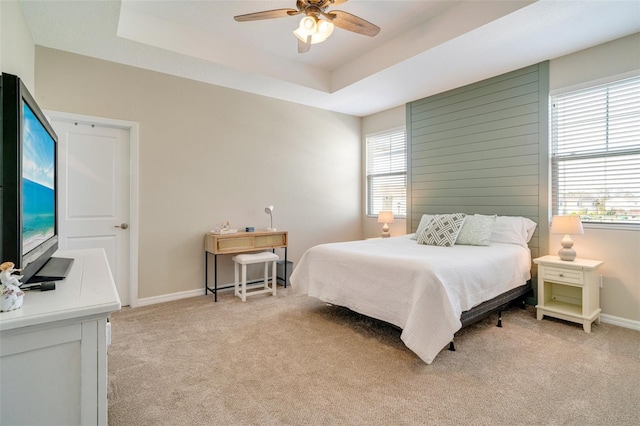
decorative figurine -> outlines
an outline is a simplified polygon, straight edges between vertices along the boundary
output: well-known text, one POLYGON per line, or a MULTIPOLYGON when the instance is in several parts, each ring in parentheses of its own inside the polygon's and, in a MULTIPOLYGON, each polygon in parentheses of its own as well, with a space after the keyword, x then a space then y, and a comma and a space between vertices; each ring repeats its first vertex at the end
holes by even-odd
POLYGON ((24 293, 20 288, 22 275, 13 275, 14 272, 18 272, 20 270, 15 269, 15 264, 12 262, 3 262, 0 266, 0 312, 4 312, 18 309, 23 305, 24 293))
POLYGON ((211 232, 215 234, 232 234, 237 232, 237 229, 232 229, 230 224, 228 220, 227 222, 228 223, 217 226, 210 231, 211 232))

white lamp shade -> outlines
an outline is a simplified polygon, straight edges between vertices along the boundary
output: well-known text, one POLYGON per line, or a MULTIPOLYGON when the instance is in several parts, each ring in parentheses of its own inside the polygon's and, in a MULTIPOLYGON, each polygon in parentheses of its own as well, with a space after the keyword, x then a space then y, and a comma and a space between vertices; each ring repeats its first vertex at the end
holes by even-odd
POLYGON ((557 234, 572 235, 577 235, 584 234, 582 223, 579 216, 573 215, 569 215, 567 216, 553 216, 552 220, 551 233, 557 234))
POLYGON ((392 211, 380 211, 378 215, 378 219, 377 222, 380 223, 393 223, 394 221, 394 216, 392 211))
POLYGON ((313 36, 316 32, 318 27, 315 19, 311 16, 304 16, 301 20, 297 29, 292 32, 302 41, 306 43, 308 36, 313 36))
POLYGON ((301 19, 299 26, 300 31, 304 35, 311 35, 316 32, 317 28, 317 23, 315 19, 311 16, 306 16, 301 19))
POLYGON ((332 33, 334 29, 334 24, 330 22, 323 20, 318 20, 317 31, 312 36, 311 44, 319 43, 325 41, 332 33))

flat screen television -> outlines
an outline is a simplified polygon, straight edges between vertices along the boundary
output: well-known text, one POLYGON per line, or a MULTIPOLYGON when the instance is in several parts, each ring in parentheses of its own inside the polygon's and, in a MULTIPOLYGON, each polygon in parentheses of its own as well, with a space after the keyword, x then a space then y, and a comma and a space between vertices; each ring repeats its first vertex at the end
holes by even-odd
POLYGON ((0 262, 10 261, 16 264, 16 268, 21 269, 22 282, 27 283, 64 279, 71 264, 71 259, 51 257, 58 248, 57 185, 57 135, 34 99, 17 75, 2 73, 0 82, 1 102, 0 111, 2 147, 0 203, 2 207, 0 211, 2 225, 1 232, 0 262))

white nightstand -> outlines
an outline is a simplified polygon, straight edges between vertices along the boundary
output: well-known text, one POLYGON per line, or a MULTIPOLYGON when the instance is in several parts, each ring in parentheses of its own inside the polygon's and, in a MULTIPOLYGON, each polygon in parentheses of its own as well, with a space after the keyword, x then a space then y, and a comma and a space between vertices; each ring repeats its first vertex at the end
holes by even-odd
POLYGON ((599 281, 598 268, 605 262, 585 259, 576 259, 572 261, 564 261, 555 256, 544 256, 533 260, 538 266, 538 292, 537 319, 542 320, 545 315, 583 324, 584 331, 590 333, 593 320, 599 323, 601 310, 599 303, 599 281))

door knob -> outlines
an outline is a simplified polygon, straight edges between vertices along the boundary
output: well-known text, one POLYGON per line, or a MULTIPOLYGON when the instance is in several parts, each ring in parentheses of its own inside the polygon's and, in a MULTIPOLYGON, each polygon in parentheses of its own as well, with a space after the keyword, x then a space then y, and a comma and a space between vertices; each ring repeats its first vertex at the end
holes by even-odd
POLYGON ((127 229, 130 226, 126 223, 123 223, 119 225, 115 225, 115 228, 127 229))

